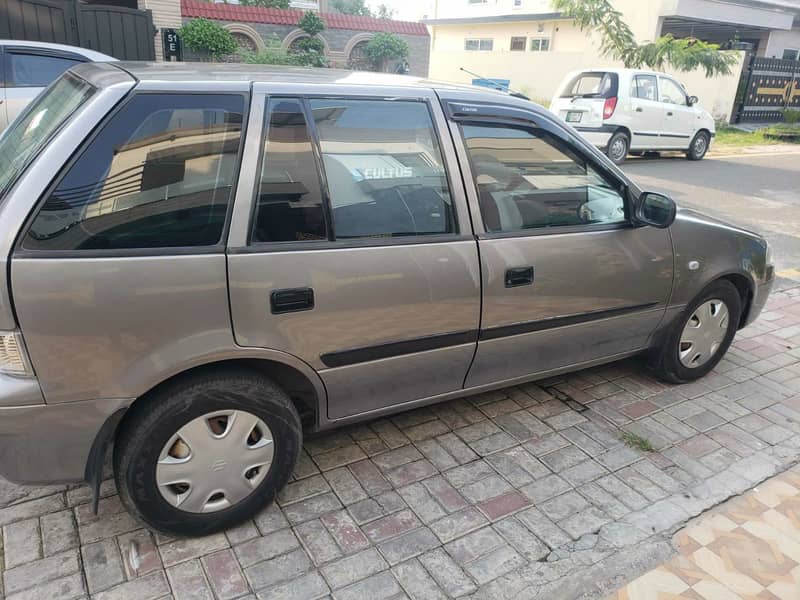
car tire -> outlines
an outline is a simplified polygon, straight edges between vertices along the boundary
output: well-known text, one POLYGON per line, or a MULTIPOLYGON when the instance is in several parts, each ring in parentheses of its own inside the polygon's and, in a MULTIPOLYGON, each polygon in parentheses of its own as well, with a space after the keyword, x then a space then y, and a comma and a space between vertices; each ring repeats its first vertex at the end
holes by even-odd
POLYGON ((173 535, 202 536, 231 527, 251 517, 270 503, 291 475, 302 444, 301 422, 296 410, 287 394, 270 380, 259 373, 245 368, 221 368, 177 378, 133 405, 121 423, 114 446, 114 473, 120 498, 129 512, 150 528, 173 535))
POLYGON ((687 152, 687 158, 692 161, 698 161, 703 159, 708 150, 710 138, 709 134, 704 131, 699 131, 694 137, 687 152))
POLYGON ((626 159, 630 145, 630 141, 627 135, 623 131, 618 131, 611 136, 606 149, 606 155, 617 165, 622 164, 626 159))
POLYGON ((696 380, 708 374, 719 362, 725 354, 733 340, 741 317, 742 301, 738 291, 734 285, 726 280, 718 280, 709 286, 695 298, 673 322, 660 348, 656 350, 650 365, 656 376, 669 383, 684 383, 696 380))

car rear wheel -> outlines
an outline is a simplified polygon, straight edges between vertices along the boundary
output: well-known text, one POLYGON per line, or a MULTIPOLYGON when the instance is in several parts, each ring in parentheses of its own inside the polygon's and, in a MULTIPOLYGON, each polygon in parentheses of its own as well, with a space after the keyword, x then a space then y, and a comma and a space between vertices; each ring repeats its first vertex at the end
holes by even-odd
POLYGON ((618 131, 610 139, 606 150, 606 154, 614 163, 618 165, 623 163, 627 156, 630 144, 628 137, 624 132, 618 131))
POLYGON ((681 383, 693 381, 709 373, 719 362, 727 351, 732 342, 740 320, 742 305, 739 293, 735 286, 726 280, 719 280, 708 287, 691 302, 672 325, 661 348, 656 351, 655 359, 651 365, 656 375, 669 383, 681 383))
POLYGON ((211 371, 178 379, 133 406, 123 422, 115 443, 114 468, 117 487, 125 507, 149 527, 171 534, 201 536, 230 527, 252 516, 271 502, 290 477, 302 443, 300 419, 288 395, 260 373, 246 369, 233 368, 211 371))
POLYGON ((709 134, 703 131, 697 133, 692 141, 688 151, 687 152, 687 158, 693 161, 697 161, 702 159, 708 151, 710 138, 709 134))

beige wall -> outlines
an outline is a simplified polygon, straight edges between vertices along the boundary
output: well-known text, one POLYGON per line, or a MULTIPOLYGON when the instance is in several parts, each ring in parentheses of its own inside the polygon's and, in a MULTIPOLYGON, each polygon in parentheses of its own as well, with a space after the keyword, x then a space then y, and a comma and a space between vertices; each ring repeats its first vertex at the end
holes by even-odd
POLYGON ((156 60, 160 61, 163 60, 162 36, 160 30, 163 28, 180 28, 182 24, 181 17, 180 0, 138 0, 138 7, 141 9, 148 9, 152 11, 155 27, 160 31, 156 34, 155 41, 155 46, 156 60))
MULTIPOLYGON (((509 50, 510 38, 514 35, 540 36, 534 22, 526 22, 474 25, 443 25, 433 26, 430 78, 470 84, 473 77, 461 71, 461 66, 488 78, 505 78, 511 80, 511 87, 538 101, 549 102, 566 73, 575 70, 608 66, 620 67, 624 65, 599 56, 599 38, 580 31, 567 21, 551 21, 544 28, 552 33, 552 48, 550 52, 513 52, 509 50), (494 51, 464 51, 464 39, 469 37, 494 38, 494 51)), ((685 84, 689 93, 700 98, 702 106, 718 119, 729 119, 733 108, 733 104, 743 62, 742 52, 739 61, 729 76, 706 79, 703 71, 688 73, 670 73, 685 84)))
POLYGON ((800 28, 796 28, 789 31, 775 31, 771 32, 768 41, 764 55, 770 57, 782 58, 784 49, 800 49, 800 28))

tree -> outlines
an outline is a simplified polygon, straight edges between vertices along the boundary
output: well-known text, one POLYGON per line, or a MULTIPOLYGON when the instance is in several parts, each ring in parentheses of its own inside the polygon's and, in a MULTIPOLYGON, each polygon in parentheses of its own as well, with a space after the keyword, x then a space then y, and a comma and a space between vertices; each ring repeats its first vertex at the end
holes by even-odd
POLYGON ((300 64, 308 66, 321 67, 327 66, 327 61, 325 57, 325 45, 319 35, 325 28, 325 24, 322 18, 315 12, 308 10, 297 24, 304 32, 306 36, 296 41, 290 52, 295 55, 300 64))
POLYGON ((187 47, 196 52, 209 55, 214 59, 224 55, 233 53, 238 47, 234 37, 228 30, 215 22, 202 18, 197 18, 186 23, 178 32, 182 41, 187 47))
POLYGON ((331 7, 337 12, 350 15, 367 16, 373 16, 373 14, 369 7, 366 5, 365 0, 332 0, 331 7))
POLYGON ((366 56, 378 71, 384 71, 386 67, 386 63, 391 60, 403 60, 407 58, 409 51, 408 45, 403 39, 392 33, 381 32, 374 35, 364 47, 364 52, 366 56))
POLYGON ((612 7, 610 0, 552 0, 552 6, 563 15, 572 19, 581 30, 593 30, 599 32, 602 38, 601 51, 603 55, 622 62, 627 68, 640 68, 644 66, 655 69, 663 69, 668 66, 680 71, 690 71, 702 66, 707 77, 730 74, 733 66, 738 60, 736 53, 720 50, 719 45, 704 42, 695 38, 676 38, 670 34, 661 37, 654 41, 638 44, 630 28, 625 21, 621 12, 612 7))
POLYGON ((240 0, 240 5, 251 6, 255 6, 271 8, 288 9, 290 8, 290 0, 240 0))
POLYGON ((378 6, 377 13, 372 16, 382 19, 393 19, 395 12, 395 10, 382 3, 378 6))

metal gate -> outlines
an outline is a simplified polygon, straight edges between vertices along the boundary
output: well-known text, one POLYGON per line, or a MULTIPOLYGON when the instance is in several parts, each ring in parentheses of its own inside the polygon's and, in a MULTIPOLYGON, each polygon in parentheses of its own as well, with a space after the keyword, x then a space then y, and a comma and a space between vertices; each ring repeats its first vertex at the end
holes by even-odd
POLYGON ((0 38, 61 43, 89 48, 115 57, 122 60, 155 60, 155 30, 151 11, 97 4, 87 5, 75 0, 0 0, 0 38))
POLYGON ((796 61, 752 56, 748 67, 744 70, 737 94, 734 122, 775 122, 783 120, 783 110, 787 108, 800 109, 800 62, 796 61))

